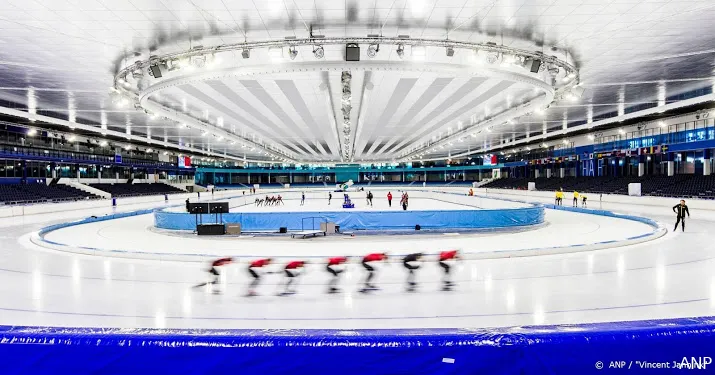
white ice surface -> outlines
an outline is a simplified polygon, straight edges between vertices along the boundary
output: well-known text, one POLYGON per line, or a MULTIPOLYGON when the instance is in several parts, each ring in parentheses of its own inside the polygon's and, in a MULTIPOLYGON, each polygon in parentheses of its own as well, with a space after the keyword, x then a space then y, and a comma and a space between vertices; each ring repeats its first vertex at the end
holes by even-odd
MULTIPOLYGON (((612 240, 623 240, 629 237, 650 233, 653 228, 640 222, 594 215, 548 210, 546 218, 549 225, 533 230, 510 234, 470 234, 450 235, 436 234, 411 236, 407 235, 364 236, 357 233, 355 237, 339 235, 306 239, 293 239, 288 235, 281 237, 199 237, 192 235, 178 236, 149 230, 153 223, 152 214, 68 227, 51 232, 44 237, 51 242, 80 247, 96 249, 134 251, 162 254, 209 254, 213 256, 274 257, 321 257, 339 255, 357 256, 369 252, 387 251, 394 254, 406 254, 412 252, 434 253, 448 249, 459 249, 465 252, 487 252, 588 244, 612 240)), ((306 210, 316 209, 306 206, 306 210)), ((266 211, 274 209, 269 206, 266 211)))
MULTIPOLYGON (((13 325, 209 328, 394 328, 417 327, 477 327, 596 322, 714 315, 715 311, 715 289, 713 223, 695 210, 685 233, 671 233, 660 239, 643 244, 600 251, 522 258, 464 261, 456 268, 457 289, 449 293, 438 292, 439 268, 435 263, 426 263, 419 273, 420 291, 414 294, 403 293, 405 272, 399 263, 381 267, 377 281, 384 289, 371 295, 357 294, 358 283, 363 274, 359 264, 351 264, 340 283, 345 292, 339 295, 324 295, 327 275, 320 264, 312 264, 298 285, 299 294, 289 297, 274 297, 281 275, 268 275, 259 289, 262 296, 251 299, 243 297, 248 279, 244 263, 225 267, 221 296, 191 289, 191 285, 206 280, 205 267, 191 263, 126 260, 68 254, 40 249, 29 242, 29 234, 42 226, 61 220, 63 215, 57 214, 1 222, 0 267, 0 324, 13 325)), ((609 233, 627 232, 619 223, 598 222, 590 217, 584 223, 569 219, 552 237, 579 240, 598 227, 609 233)), ((99 227, 72 236, 79 241, 99 234, 109 236, 102 245, 112 246, 121 238, 137 237, 140 241, 147 232, 128 229, 146 219, 138 218, 136 223, 123 222, 103 230, 99 227)), ((610 207, 604 204, 603 208, 637 213, 644 208, 638 205, 610 207)), ((670 223, 672 216, 668 213, 651 212, 649 207, 647 216, 670 223)), ((106 209, 67 213, 72 217, 104 214, 106 209)), ((531 244, 538 245, 550 236, 527 237, 537 232, 522 233, 531 244)), ((426 240, 415 236, 405 247, 410 249, 426 240)), ((359 238, 366 252, 374 249, 369 240, 359 238)), ((302 243, 297 240, 290 243, 290 250, 302 243)), ((554 211, 548 211, 548 219, 554 221, 554 211)), ((236 246, 242 241, 225 241, 236 246)))

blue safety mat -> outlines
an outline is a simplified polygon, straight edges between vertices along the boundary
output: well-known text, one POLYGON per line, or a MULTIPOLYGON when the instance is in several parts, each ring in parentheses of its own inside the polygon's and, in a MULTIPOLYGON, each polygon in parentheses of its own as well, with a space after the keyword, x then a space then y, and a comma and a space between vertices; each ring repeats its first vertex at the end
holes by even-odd
POLYGON ((715 369, 712 359, 715 355, 715 317, 701 318, 594 324, 483 329, 331 330, 234 330, 57 328, 0 326, 0 374, 173 374, 338 374, 342 375, 395 374, 596 374, 623 372, 633 373, 674 372, 673 367, 700 370, 695 373, 714 373, 715 369), (658 366, 671 369, 653 370, 658 366))

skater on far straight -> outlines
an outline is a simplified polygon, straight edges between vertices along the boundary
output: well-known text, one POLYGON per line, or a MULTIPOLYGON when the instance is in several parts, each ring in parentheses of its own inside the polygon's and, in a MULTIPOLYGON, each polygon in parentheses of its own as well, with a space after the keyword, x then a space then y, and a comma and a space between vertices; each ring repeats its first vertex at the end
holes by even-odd
POLYGON ((572 207, 578 207, 578 203, 579 193, 576 191, 574 191, 573 194, 573 200, 572 207))
MULTIPOLYGON (((220 277, 220 273, 218 267, 224 266, 233 262, 233 260, 230 256, 226 258, 223 258, 213 261, 208 271, 211 276, 212 274, 212 281, 199 284, 194 286, 194 288, 199 288, 208 285, 214 285, 218 284, 220 277)), ((215 294, 219 294, 220 290, 217 289, 212 291, 215 294)))
POLYGON ((185 202, 186 208, 186 212, 190 212, 190 202, 188 197, 185 202))
POLYGON ((301 194, 301 201, 300 205, 303 206, 304 204, 305 198, 305 194, 303 191, 301 194))
POLYGON ((682 232, 684 232, 685 224, 685 215, 690 216, 688 208, 686 204, 685 205, 685 200, 680 200, 680 203, 676 205, 673 207, 673 211, 677 214, 677 220, 673 231, 675 232, 677 229, 679 223, 681 223, 682 228, 682 232))
POLYGON ((368 202, 371 207, 373 206, 373 197, 374 197, 371 191, 369 191, 367 195, 368 202))
POLYGON ((582 208, 587 208, 587 199, 586 195, 582 193, 581 195, 582 203, 582 208))
POLYGON ((348 259, 347 257, 335 257, 328 259, 326 269, 332 276, 328 284, 328 293, 336 293, 340 291, 336 286, 339 279, 339 275, 345 270, 344 266, 348 259))
POLYGON ((378 289, 371 281, 374 278, 376 270, 374 266, 369 263, 372 263, 381 261, 385 261, 389 258, 386 253, 373 253, 365 256, 362 260, 362 265, 365 269, 367 271, 367 275, 364 284, 364 288, 359 291, 366 292, 378 289))
POLYGON ((415 270, 420 268, 421 259, 423 255, 422 253, 414 253, 408 255, 403 258, 403 266, 409 271, 407 279, 407 291, 411 292, 415 290, 418 284, 415 281, 415 270))
POLYGON ((292 261, 287 264, 284 269, 285 274, 286 278, 285 288, 283 292, 278 295, 287 295, 296 293, 295 289, 291 289, 291 285, 292 285, 296 277, 300 275, 304 269, 305 261, 292 261))
POLYGON ((392 197, 393 199, 391 192, 388 192, 387 197, 387 199, 389 207, 391 207, 392 197))
POLYGON ((450 277, 450 272, 452 265, 449 263, 452 263, 460 258, 457 250, 442 251, 439 256, 439 265, 444 269, 443 286, 443 291, 451 290, 452 286, 454 285, 450 277))
POLYGON ((330 205, 332 197, 332 193, 330 192, 329 191, 328 201, 328 205, 330 205))

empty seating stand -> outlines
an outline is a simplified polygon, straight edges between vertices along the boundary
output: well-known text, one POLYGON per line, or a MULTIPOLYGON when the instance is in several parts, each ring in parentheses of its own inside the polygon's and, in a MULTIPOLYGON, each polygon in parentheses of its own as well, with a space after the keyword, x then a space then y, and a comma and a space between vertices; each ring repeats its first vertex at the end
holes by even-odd
POLYGON ((700 176, 688 174, 674 176, 652 175, 639 177, 633 176, 614 177, 610 176, 600 177, 576 177, 554 178, 504 178, 496 180, 482 186, 483 188, 504 189, 526 189, 529 182, 535 182, 537 191, 554 191, 560 189, 567 191, 577 191, 587 193, 620 194, 628 195, 628 184, 633 183, 641 183, 641 195, 652 196, 675 197, 688 197, 708 199, 715 199, 715 176, 700 176))
POLYGON ((0 185, 0 201, 4 204, 20 204, 67 201, 71 201, 100 198, 91 194, 67 185, 58 184, 50 186, 40 183, 34 184, 4 184, 0 185))
POLYGON ((127 183, 116 183, 114 184, 104 183, 98 184, 90 184, 90 186, 109 193, 114 197, 127 197, 136 196, 159 195, 168 194, 183 193, 185 192, 172 186, 161 183, 155 183, 151 184, 145 183, 139 183, 135 184, 127 183))

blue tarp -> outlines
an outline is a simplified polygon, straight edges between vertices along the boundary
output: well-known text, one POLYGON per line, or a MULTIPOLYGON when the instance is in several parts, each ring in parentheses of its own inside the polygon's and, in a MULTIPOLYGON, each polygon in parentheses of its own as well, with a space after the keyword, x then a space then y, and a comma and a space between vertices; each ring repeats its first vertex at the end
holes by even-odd
MULTIPOLYGON (((222 214, 222 223, 240 223, 243 231, 267 231, 285 227, 291 230, 318 229, 321 221, 333 222, 346 230, 374 230, 413 229, 417 224, 426 229, 453 228, 500 228, 533 225, 543 223, 545 214, 543 207, 525 207, 527 208, 488 210, 441 210, 419 211, 358 211, 318 212, 267 212, 222 214)), ((196 218, 193 214, 159 210, 154 212, 155 226, 162 229, 179 230, 194 230, 196 226, 196 218)), ((203 222, 210 223, 215 221, 215 215, 202 215, 203 222)))
POLYGON ((624 372, 633 373, 674 373, 673 367, 685 364, 698 373, 715 373, 715 317, 636 322, 484 329, 328 330, 175 330, 84 328, 0 327, 0 374, 169 374, 173 375, 196 374, 337 374, 344 375, 411 374, 599 374, 624 372), (652 366, 659 363, 669 366, 670 370, 643 369, 645 362, 652 366))

